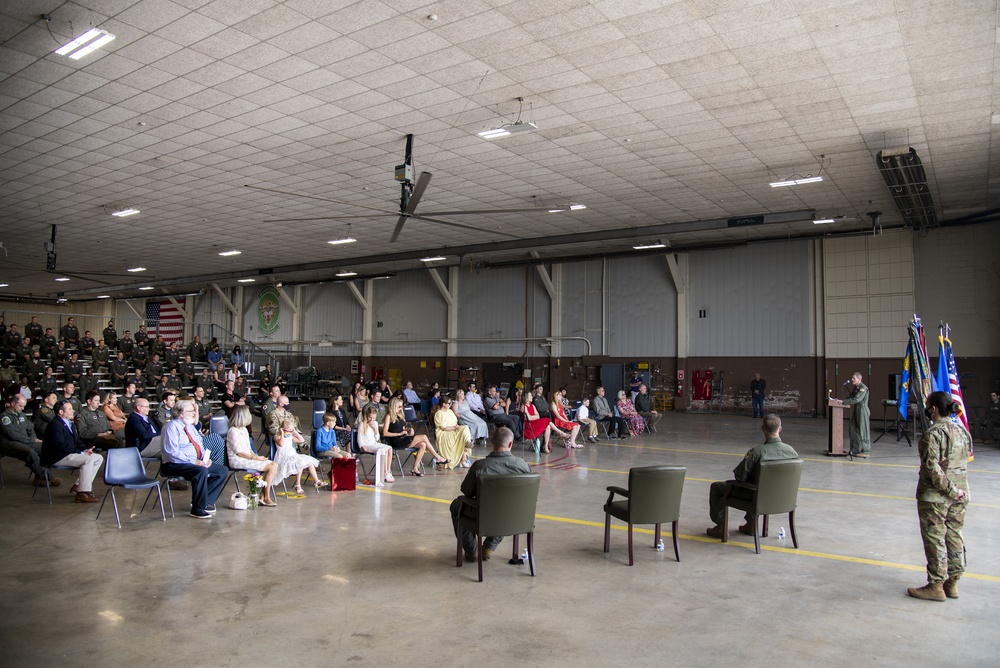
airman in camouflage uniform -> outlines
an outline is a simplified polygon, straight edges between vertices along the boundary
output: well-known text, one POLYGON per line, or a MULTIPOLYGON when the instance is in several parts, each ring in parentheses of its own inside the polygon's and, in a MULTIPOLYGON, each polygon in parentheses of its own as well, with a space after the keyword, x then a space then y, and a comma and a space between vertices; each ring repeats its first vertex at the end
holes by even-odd
POLYGON ((958 409, 947 392, 935 392, 928 396, 926 414, 932 421, 932 426, 924 432, 919 445, 920 468, 916 492, 918 515, 927 564, 927 586, 907 589, 909 596, 926 600, 943 601, 947 598, 958 598, 957 583, 964 571, 964 546, 962 532, 967 507, 970 499, 967 472, 967 463, 972 444, 971 437, 962 425, 952 422, 948 417, 958 409))

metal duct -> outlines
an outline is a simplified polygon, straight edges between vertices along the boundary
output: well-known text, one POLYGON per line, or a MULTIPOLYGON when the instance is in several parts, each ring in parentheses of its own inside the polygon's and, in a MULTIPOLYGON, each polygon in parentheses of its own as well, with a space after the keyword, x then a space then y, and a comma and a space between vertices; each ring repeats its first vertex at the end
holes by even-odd
POLYGON ((911 146, 908 151, 884 150, 876 154, 876 163, 882 176, 907 227, 924 233, 930 228, 937 227, 939 223, 928 184, 925 171, 915 150, 911 146))

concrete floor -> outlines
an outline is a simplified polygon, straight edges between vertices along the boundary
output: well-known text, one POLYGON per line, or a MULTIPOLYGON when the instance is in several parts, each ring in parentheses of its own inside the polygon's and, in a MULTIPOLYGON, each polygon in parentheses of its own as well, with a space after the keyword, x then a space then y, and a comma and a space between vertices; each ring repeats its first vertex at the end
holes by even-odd
MULTIPOLYGON (((507 538, 479 584, 474 564, 456 570, 447 503, 458 493, 462 472, 403 478, 383 491, 327 492, 244 513, 221 508, 211 522, 181 515, 162 523, 156 511, 129 518, 130 493, 120 495, 125 523, 117 530, 109 507, 96 523, 97 505, 74 505, 63 486, 50 507, 41 493, 33 499, 20 462, 3 458, 6 488, 0 491, 0 545, 4 574, 0 600, 0 666, 249 665, 472 665, 710 665, 731 658, 753 665, 996 665, 1000 644, 996 623, 1000 590, 1000 452, 980 445, 970 474, 973 500, 966 526, 969 566, 958 601, 924 602, 905 597, 905 587, 925 582, 914 497, 917 451, 888 437, 873 446, 873 459, 855 463, 823 457, 826 426, 821 419, 787 419, 783 436, 806 461, 798 512, 799 551, 775 536, 784 519, 775 517, 762 555, 754 555, 751 539, 736 532, 727 546, 705 536, 709 481, 727 478, 743 453, 760 439, 759 422, 748 417, 670 414, 657 433, 617 445, 528 457, 542 475, 536 536, 538 578, 506 562, 507 538), (625 484, 628 467, 658 463, 687 466, 681 521, 681 563, 674 562, 668 531, 664 553, 653 550, 650 530, 637 534, 636 566, 628 568, 625 531, 612 531, 612 553, 602 553, 604 487, 625 484)), ((190 494, 176 492, 175 505, 186 510, 190 494)))

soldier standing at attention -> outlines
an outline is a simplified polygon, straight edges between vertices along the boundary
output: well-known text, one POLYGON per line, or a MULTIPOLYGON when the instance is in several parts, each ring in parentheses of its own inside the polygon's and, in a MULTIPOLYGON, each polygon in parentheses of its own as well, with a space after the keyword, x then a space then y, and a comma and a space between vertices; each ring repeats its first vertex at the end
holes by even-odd
POLYGON ((850 421, 850 455, 868 458, 870 450, 870 423, 869 392, 867 387, 862 382, 862 375, 859 371, 852 375, 851 382, 853 388, 848 398, 840 401, 841 405, 853 405, 850 421))
POLYGON ((66 324, 62 327, 60 332, 62 340, 66 341, 66 346, 71 349, 77 349, 79 342, 79 330, 75 324, 75 320, 73 317, 69 317, 66 324))
POLYGON ((116 347, 118 337, 113 318, 108 323, 107 327, 103 330, 102 335, 106 346, 110 349, 115 349, 116 347))
POLYGON ((908 595, 915 598, 942 602, 949 598, 958 598, 957 583, 964 572, 964 546, 962 532, 967 507, 970 501, 967 473, 967 465, 971 444, 971 436, 962 426, 949 420, 959 407, 947 392, 934 392, 928 397, 925 413, 933 424, 924 432, 919 445, 920 467, 916 492, 919 523, 927 564, 927 584, 923 587, 907 589, 908 595))
POLYGON ((752 402, 752 417, 755 418, 759 415, 762 419, 764 416, 764 398, 766 387, 766 381, 763 379, 758 371, 750 383, 750 387, 752 402))

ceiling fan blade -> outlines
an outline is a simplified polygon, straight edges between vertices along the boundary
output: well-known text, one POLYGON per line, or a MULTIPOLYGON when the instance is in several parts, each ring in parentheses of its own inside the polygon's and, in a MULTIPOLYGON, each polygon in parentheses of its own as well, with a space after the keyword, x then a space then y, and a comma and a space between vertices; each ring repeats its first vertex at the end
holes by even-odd
POLYGON ((467 230, 499 235, 514 239, 521 239, 521 235, 513 234, 487 228, 430 217, 420 214, 415 214, 410 217, 416 220, 432 222, 448 226, 467 230))
MULTIPOLYGON (((548 213, 549 209, 542 207, 532 207, 530 208, 520 208, 504 209, 482 210, 445 211, 428 212, 428 215, 436 216, 449 215, 486 215, 510 213, 540 212, 548 213)), ((553 209, 564 209, 568 211, 568 207, 553 207, 553 209)))
POLYGON ((388 212, 384 214, 369 214, 347 215, 337 215, 314 217, 297 218, 275 219, 266 219, 262 222, 268 223, 281 222, 303 222, 328 220, 349 219, 376 218, 383 218, 387 216, 396 215, 388 212))
POLYGON ((414 211, 429 183, 432 175, 428 172, 422 172, 419 176, 413 191, 407 201, 407 205, 404 212, 400 214, 393 232, 390 238, 390 243, 396 242, 408 217, 412 216, 414 211))
POLYGON ((95 279, 86 275, 62 271, 58 271, 54 272, 47 272, 54 274, 68 277, 74 279, 95 283, 106 286, 111 284, 111 283, 95 279))
POLYGON ((246 184, 245 183, 244 187, 265 192, 268 192, 285 196, 298 197, 360 208, 378 212, 389 215, 398 215, 392 211, 341 200, 316 196, 300 193, 296 193, 288 191, 284 191, 246 184))

